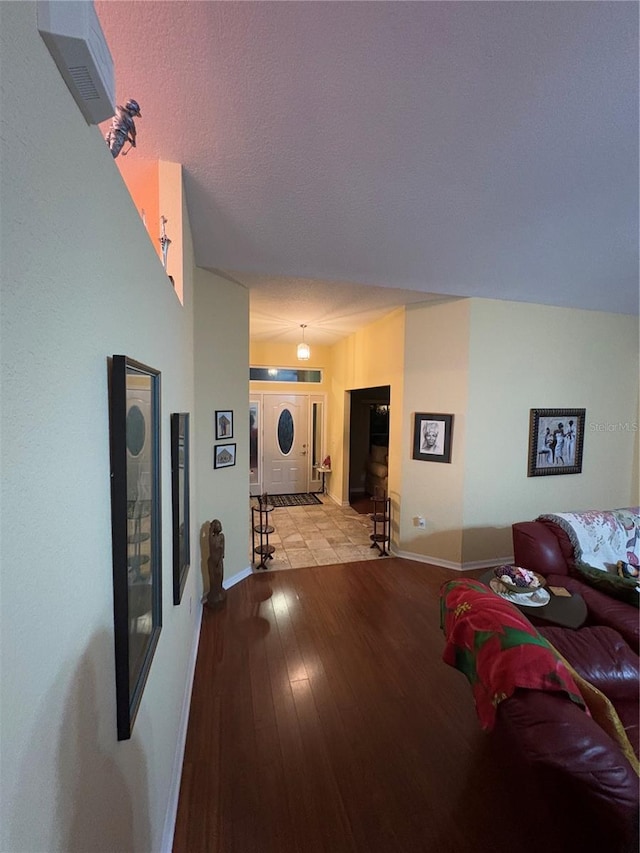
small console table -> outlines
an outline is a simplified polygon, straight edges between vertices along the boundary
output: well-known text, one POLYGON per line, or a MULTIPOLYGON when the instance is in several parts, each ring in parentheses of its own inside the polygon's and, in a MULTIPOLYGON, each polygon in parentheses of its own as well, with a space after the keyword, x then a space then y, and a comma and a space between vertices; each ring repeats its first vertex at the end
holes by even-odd
POLYGON ((328 466, 322 465, 315 466, 317 471, 321 476, 322 482, 321 489, 319 494, 326 494, 325 480, 326 474, 330 474, 332 469, 328 466))

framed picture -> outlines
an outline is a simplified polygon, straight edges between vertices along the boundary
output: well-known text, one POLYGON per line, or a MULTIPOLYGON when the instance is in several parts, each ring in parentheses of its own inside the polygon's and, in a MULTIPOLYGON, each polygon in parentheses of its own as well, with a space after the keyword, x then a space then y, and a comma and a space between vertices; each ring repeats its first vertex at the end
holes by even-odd
POLYGON ((233 411, 226 410, 215 411, 215 440, 218 441, 233 438, 233 411))
POLYGON ((173 593, 174 605, 180 604, 190 565, 190 511, 189 488, 189 413, 172 413, 171 419, 172 513, 173 535, 173 593))
POLYGON ((414 418, 414 428, 413 459, 424 461, 451 463, 451 454, 453 419, 453 414, 415 413, 414 418))
POLYGON ((236 443, 231 444, 216 445, 214 448, 214 468, 222 468, 234 466, 236 463, 236 443))
POLYGON ((553 409, 530 409, 528 476, 540 476, 581 473, 586 409, 570 409, 557 408, 553 409))
POLYGON ((122 355, 113 355, 110 364, 110 431, 112 532, 117 728, 118 740, 129 739, 162 627, 160 463, 160 372, 122 355))

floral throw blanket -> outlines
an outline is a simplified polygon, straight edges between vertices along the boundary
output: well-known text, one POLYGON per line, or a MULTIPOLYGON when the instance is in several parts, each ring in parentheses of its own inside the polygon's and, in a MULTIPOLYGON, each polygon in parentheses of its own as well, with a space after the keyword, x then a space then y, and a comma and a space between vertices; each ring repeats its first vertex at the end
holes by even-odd
POLYGON ((615 572, 617 562, 621 560, 634 567, 638 567, 640 563, 640 507, 630 507, 606 511, 571 512, 541 515, 537 520, 554 522, 566 532, 574 548, 575 561, 585 563, 594 568, 615 572))
POLYGON ((513 694, 517 688, 560 691, 586 710, 584 701, 574 680, 553 647, 543 638, 513 604, 498 596, 482 583, 468 579, 447 581, 440 590, 441 624, 446 640, 443 661, 464 673, 471 685, 477 712, 482 728, 491 729, 495 722, 496 708, 499 703, 513 694))

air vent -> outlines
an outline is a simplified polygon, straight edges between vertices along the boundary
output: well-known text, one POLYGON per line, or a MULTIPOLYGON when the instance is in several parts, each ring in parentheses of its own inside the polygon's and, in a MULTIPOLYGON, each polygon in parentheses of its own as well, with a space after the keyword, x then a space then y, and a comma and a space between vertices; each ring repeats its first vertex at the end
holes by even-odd
POLYGON ((87 66, 77 66, 69 69, 69 72, 83 100, 92 100, 99 99, 100 97, 87 66))
POLYGON ((40 0, 37 4, 37 23, 38 29, 71 93, 88 123, 97 124, 111 117, 115 111, 115 86, 113 61, 94 7, 92 0, 40 0))

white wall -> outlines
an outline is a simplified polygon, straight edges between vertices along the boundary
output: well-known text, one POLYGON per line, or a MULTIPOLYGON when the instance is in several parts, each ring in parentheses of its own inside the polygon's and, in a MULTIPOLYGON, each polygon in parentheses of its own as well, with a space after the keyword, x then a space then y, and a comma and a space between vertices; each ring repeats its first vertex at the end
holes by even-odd
MULTIPOLYGON (((41 851, 159 851, 170 798, 180 721, 198 618, 198 572, 191 568, 181 607, 172 602, 169 413, 194 410, 193 349, 193 286, 190 275, 185 276, 185 308, 180 306, 98 129, 86 125, 36 29, 34 3, 0 3, 0 32, 2 149, 1 456, 1 784, 0 849, 13 853, 41 851), (131 740, 116 741, 110 506, 107 357, 122 352, 162 371, 162 465, 163 627, 131 740)), ((193 512, 193 555, 197 555, 198 533, 193 512)))

